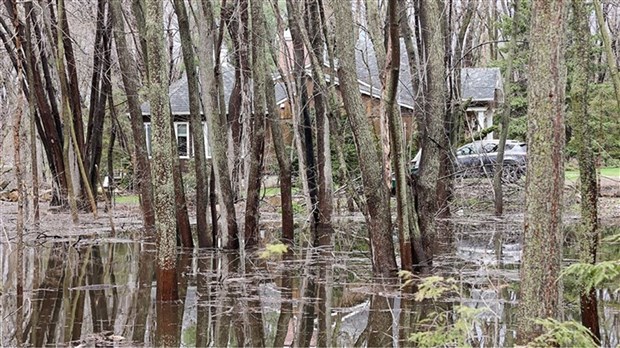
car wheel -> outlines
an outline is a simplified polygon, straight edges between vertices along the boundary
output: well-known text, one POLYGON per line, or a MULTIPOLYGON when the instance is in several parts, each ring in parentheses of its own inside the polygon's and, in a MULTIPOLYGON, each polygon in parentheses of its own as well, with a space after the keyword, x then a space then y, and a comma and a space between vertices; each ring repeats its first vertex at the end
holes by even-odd
POLYGON ((514 163, 507 163, 503 165, 502 176, 502 181, 506 183, 513 183, 517 182, 520 178, 522 176, 523 172, 522 168, 518 165, 514 163))

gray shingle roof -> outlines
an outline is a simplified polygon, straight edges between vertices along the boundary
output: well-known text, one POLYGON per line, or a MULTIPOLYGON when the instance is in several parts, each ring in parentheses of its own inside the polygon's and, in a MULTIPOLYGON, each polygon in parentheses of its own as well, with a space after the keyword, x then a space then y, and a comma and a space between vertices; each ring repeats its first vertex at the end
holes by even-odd
MULTIPOLYGON (((371 41, 365 32, 361 31, 359 39, 356 44, 355 55, 356 53, 356 66, 360 92, 371 97, 381 99, 381 85, 379 77, 379 73, 384 67, 379 68, 377 63, 375 51, 371 41)), ((397 100, 400 106, 413 110, 414 98, 408 61, 404 41, 401 40, 401 49, 400 74, 397 100)), ((171 112, 175 115, 185 115, 189 114, 189 103, 187 78, 184 74, 181 79, 175 81, 171 84, 169 89, 171 112)), ((234 85, 234 67, 227 63, 222 64, 222 74, 224 85, 224 98, 226 105, 226 111, 228 108, 228 101, 234 85)), ((276 90, 276 100, 278 105, 287 100, 288 96, 286 92, 286 88, 283 82, 279 81, 275 84, 276 90)), ((148 101, 141 105, 142 115, 150 115, 150 107, 148 101)))
MULTIPOLYGON (((383 67, 379 68, 377 63, 376 54, 372 42, 365 31, 361 30, 359 39, 356 44, 355 50, 356 56, 356 66, 358 77, 360 92, 376 98, 381 98, 381 85, 379 77, 380 73, 383 67)), ((398 90, 398 104, 402 107, 413 109, 414 99, 410 70, 404 42, 401 38, 400 45, 400 51, 401 55, 400 64, 400 70, 398 90)))
POLYGON ((503 84, 500 69, 498 68, 463 68, 461 71, 461 91, 463 100, 482 101, 495 101, 499 103, 503 102, 503 84))
MULTIPOLYGON (((174 115, 189 115, 189 93, 187 81, 187 77, 184 73, 181 78, 175 81, 170 85, 169 90, 171 113, 174 115)), ((228 103, 234 84, 234 77, 235 72, 234 67, 229 64, 225 63, 222 66, 222 74, 224 94, 224 98, 226 109, 228 111, 228 103)), ((282 103, 287 97, 286 90, 282 82, 278 82, 275 87, 276 97, 278 104, 282 103)), ((141 104, 141 110, 143 115, 150 115, 150 105, 148 101, 141 104)))

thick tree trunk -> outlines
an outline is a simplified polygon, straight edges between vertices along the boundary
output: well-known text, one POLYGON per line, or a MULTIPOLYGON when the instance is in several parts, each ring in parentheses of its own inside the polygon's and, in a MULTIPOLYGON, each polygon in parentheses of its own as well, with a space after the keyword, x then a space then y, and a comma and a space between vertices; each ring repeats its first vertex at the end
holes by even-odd
MULTIPOLYGON (((578 227, 577 240, 580 262, 595 264, 598 245, 598 217, 597 202, 598 194, 596 173, 588 108, 589 85, 593 75, 590 68, 592 59, 591 44, 591 37, 589 29, 589 14, 583 1, 579 0, 571 0, 571 6, 573 14, 570 27, 573 35, 573 64, 570 95, 571 105, 571 117, 570 122, 573 129, 574 142, 577 146, 577 153, 579 162, 580 178, 581 210, 581 223, 578 227)), ((600 327, 598 318, 597 297, 594 289, 589 289, 581 292, 581 323, 588 328, 598 343, 601 339, 600 327)))
POLYGON ((197 46, 200 59, 199 64, 202 88, 202 99, 203 111, 207 118, 209 144, 211 145, 215 179, 218 194, 218 198, 222 220, 222 246, 227 249, 237 249, 239 245, 238 230, 234 200, 234 195, 232 190, 227 157, 226 125, 221 114, 220 102, 220 80, 214 71, 213 51, 214 51, 216 29, 210 1, 203 1, 201 6, 195 12, 200 40, 197 46))
POLYGON ((129 51, 126 40, 124 23, 121 4, 119 1, 111 1, 111 6, 113 21, 115 44, 125 92, 127 97, 128 110, 129 110, 136 162, 134 164, 134 181, 137 185, 139 189, 141 206, 144 222, 144 226, 146 231, 149 235, 153 233, 155 228, 155 219, 150 165, 146 145, 146 138, 142 116, 140 108, 138 89, 139 83, 139 77, 137 67, 129 51))
POLYGON ((173 175, 174 165, 173 158, 178 156, 171 138, 172 131, 171 127, 172 123, 168 95, 168 88, 169 84, 166 66, 168 60, 167 52, 164 48, 164 39, 161 24, 163 20, 163 7, 161 1, 147 1, 145 17, 146 21, 146 41, 148 54, 149 80, 148 92, 151 111, 153 136, 152 143, 152 164, 153 186, 157 188, 154 195, 157 239, 157 300, 162 301, 174 301, 178 299, 176 262, 175 186, 173 175))
POLYGON ((440 202, 438 202, 438 194, 442 151, 446 151, 449 146, 444 131, 444 119, 446 111, 446 90, 444 60, 445 52, 443 29, 443 1, 427 0, 420 7, 420 18, 422 34, 425 50, 424 56, 427 62, 427 69, 425 77, 425 81, 424 126, 421 131, 422 135, 421 143, 422 153, 419 166, 420 170, 417 185, 419 224, 427 260, 418 260, 422 262, 432 262, 433 252, 431 241, 436 237, 436 219, 440 202))
POLYGON ((374 139, 373 132, 363 108, 359 91, 355 60, 354 46, 355 30, 350 6, 348 2, 333 0, 331 4, 333 9, 337 35, 336 39, 337 55, 339 62, 338 76, 345 109, 353 132, 361 171, 365 197, 368 204, 368 211, 370 218, 368 225, 371 244, 372 261, 374 274, 378 276, 389 276, 394 275, 397 269, 392 238, 392 228, 389 201, 389 189, 383 177, 381 156, 374 139))
POLYGON ((520 273, 521 282, 517 336, 517 341, 523 343, 529 342, 542 332, 542 328, 534 323, 535 318, 558 318, 561 311, 559 275, 562 256, 562 202, 564 183, 564 166, 563 149, 565 144, 564 113, 564 98, 566 82, 566 74, 564 60, 564 39, 567 4, 562 0, 532 2, 532 10, 530 40, 530 54, 528 80, 528 128, 527 135, 528 145, 525 216, 522 259, 520 273))
POLYGON ((183 54, 183 59, 188 82, 190 117, 190 126, 193 138, 196 184, 196 212, 198 243, 200 247, 212 247, 213 243, 212 234, 208 232, 207 217, 208 185, 206 169, 207 169, 205 147, 201 114, 198 74, 195 61, 195 57, 188 17, 186 8, 183 0, 175 0, 174 4, 179 25, 179 29, 183 54))
POLYGON ((259 240, 259 221, 260 213, 259 209, 260 199, 259 195, 260 191, 263 161, 265 130, 265 115, 266 111, 265 98, 265 86, 268 73, 266 61, 264 16, 261 1, 252 1, 251 5, 252 31, 251 29, 252 51, 253 102, 253 113, 250 120, 251 133, 248 134, 250 141, 250 157, 247 188, 245 218, 245 248, 256 247, 259 240))
POLYGON ((417 265, 427 259, 424 253, 417 217, 413 208, 413 202, 408 188, 406 171, 408 167, 405 155, 405 142, 403 138, 403 126, 399 108, 396 102, 400 71, 400 55, 399 26, 397 14, 397 4, 396 0, 390 0, 387 7, 388 15, 389 43, 386 58, 385 72, 386 76, 383 93, 384 103, 384 112, 389 125, 389 133, 393 155, 393 168, 396 174, 396 187, 397 217, 399 232, 401 269, 413 270, 414 258, 417 265))

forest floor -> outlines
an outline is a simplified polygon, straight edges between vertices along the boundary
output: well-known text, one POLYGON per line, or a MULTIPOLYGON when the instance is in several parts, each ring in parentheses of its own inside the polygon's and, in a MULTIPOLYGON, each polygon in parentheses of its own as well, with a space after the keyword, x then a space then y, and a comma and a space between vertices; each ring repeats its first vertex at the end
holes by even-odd
MULTIPOLYGON (((110 213, 104 211, 105 202, 100 201, 97 218, 91 213, 79 212, 79 223, 74 224, 68 211, 49 206, 49 202, 41 201, 40 212, 40 226, 36 229, 32 227, 32 207, 27 204, 25 208, 25 240, 85 237, 111 237, 111 221, 117 234, 123 232, 124 237, 129 237, 127 233, 139 235, 142 223, 138 203, 132 200, 124 203, 116 203, 110 213)), ((450 207, 452 220, 488 219, 498 221, 493 212, 493 192, 488 179, 467 179, 456 183, 454 198, 450 207)), ((620 226, 620 182, 615 178, 604 178, 600 179, 599 216, 602 226, 620 226)), ((504 187, 505 213, 511 221, 522 221, 524 202, 523 181, 504 187)), ((0 229, 4 243, 15 238, 15 226, 17 218, 17 203, 0 199, 0 229)), ((579 204, 580 198, 578 184, 575 180, 567 180, 564 195, 565 206, 564 213, 565 223, 570 224, 579 220, 579 204)), ((336 197, 334 217, 334 223, 336 230, 346 228, 352 224, 363 223, 363 216, 358 212, 349 210, 346 197, 336 197)), ((268 231, 277 230, 280 222, 279 205, 279 196, 263 197, 261 209, 261 226, 268 231)), ((307 217, 303 212, 304 196, 295 196, 296 204, 300 208, 295 215, 296 226, 303 227, 308 225, 307 217)))

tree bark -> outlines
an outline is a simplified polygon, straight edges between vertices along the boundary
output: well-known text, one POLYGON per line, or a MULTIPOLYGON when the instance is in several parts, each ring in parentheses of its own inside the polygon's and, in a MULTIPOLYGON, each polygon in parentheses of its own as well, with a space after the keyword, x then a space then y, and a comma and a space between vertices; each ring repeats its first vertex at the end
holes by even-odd
POLYGON ((373 269, 374 274, 378 276, 389 276, 394 275, 397 269, 392 238, 392 228, 389 201, 389 190, 385 182, 381 165, 381 155, 374 140, 374 136, 367 117, 363 109, 358 86, 354 48, 355 30, 350 6, 348 2, 333 0, 331 4, 334 15, 336 32, 341 35, 336 35, 337 56, 339 60, 338 76, 345 109, 353 132, 361 170, 364 193, 367 203, 370 220, 368 226, 370 238, 373 269))
MULTIPOLYGON (((570 94, 571 117, 570 121, 573 131, 579 163, 581 204, 581 222, 577 229, 577 240, 579 256, 579 261, 584 263, 595 264, 598 245, 598 212, 597 208, 598 196, 597 180, 589 117, 588 107, 589 95, 589 84, 592 79, 593 74, 590 67, 592 62, 591 39, 589 28, 589 13, 584 2, 579 0, 571 0, 572 13, 571 28, 573 36, 573 65, 570 94)), ((598 313, 597 297, 594 289, 583 289, 580 297, 581 307, 581 323, 589 329, 592 336, 597 342, 601 341, 598 313)))
POLYGON ((259 206, 260 202, 259 198, 263 161, 265 130, 265 115, 266 111, 265 98, 265 86, 268 73, 266 61, 264 16, 261 2, 254 0, 251 4, 252 31, 251 29, 252 51, 253 102, 253 113, 250 120, 250 158, 246 199, 245 222, 245 247, 249 248, 257 246, 259 239, 259 219, 260 215, 259 206))
POLYGON ((166 67, 168 59, 167 52, 164 48, 163 29, 161 25, 163 21, 163 7, 161 1, 147 1, 145 17, 146 21, 146 42, 148 55, 149 79, 148 92, 151 111, 153 136, 152 145, 152 164, 153 186, 157 188, 154 196, 157 238, 157 300, 162 301, 174 301, 178 299, 176 262, 175 186, 173 175, 174 166, 173 159, 178 156, 171 138, 172 131, 171 127, 172 123, 168 95, 169 82, 166 67))
POLYGON ((593 2, 598 25, 604 46, 604 48, 608 66, 612 80, 614 88, 618 109, 620 110, 620 77, 617 66, 616 62, 616 58, 613 51, 611 41, 606 25, 605 20, 601 6, 600 0, 594 0, 593 2))
MULTIPOLYGON (((138 186, 140 193, 140 200, 146 234, 151 235, 155 229, 155 219, 150 164, 147 151, 144 125, 140 108, 138 88, 139 88, 139 77, 137 68, 135 62, 132 58, 127 45, 121 5, 120 1, 111 1, 112 18, 114 30, 114 37, 116 49, 129 111, 133 138, 135 156, 136 160, 134 164, 134 181, 138 186)), ((113 172, 108 174, 113 176, 113 172)))
POLYGON ((506 76, 504 85, 505 95, 502 116, 500 122, 500 126, 501 130, 496 160, 494 168, 494 176, 493 181, 494 197, 495 215, 500 216, 503 214, 503 203, 502 176, 504 168, 504 157, 506 140, 508 136, 508 132, 511 115, 511 104, 513 76, 513 65, 516 48, 516 44, 518 28, 519 12, 519 0, 514 0, 513 4, 514 12, 512 20, 512 36, 510 39, 507 61, 506 76))
POLYGON ((204 0, 195 13, 200 39, 198 44, 199 66, 203 93, 202 97, 203 111, 207 118, 209 144, 211 146, 215 178, 221 215, 223 220, 221 232, 222 246, 227 249, 238 249, 239 245, 238 230, 234 200, 234 195, 232 190, 227 158, 226 126, 222 118, 223 107, 220 107, 220 80, 217 75, 220 71, 214 71, 213 51, 214 51, 216 29, 210 1, 204 0))
POLYGON ((446 111, 446 88, 444 62, 445 50, 442 20, 443 16, 443 1, 428 0, 421 3, 419 16, 425 51, 423 55, 428 63, 425 75, 425 102, 423 107, 424 126, 421 130, 422 134, 421 145, 422 153, 419 166, 420 170, 417 185, 419 224, 427 260, 418 260, 422 262, 432 262, 433 253, 431 242, 436 235, 436 217, 438 213, 438 184, 440 177, 440 172, 442 151, 446 151, 448 146, 446 137, 444 133, 444 118, 446 111))
MULTIPOLYGON (((93 58, 93 70, 91 80, 90 103, 87 128, 86 141, 84 152, 84 159, 90 187, 96 188, 98 180, 97 168, 100 162, 103 149, 102 141, 103 137, 103 127, 105 116, 105 108, 108 97, 111 93, 110 67, 111 61, 111 33, 112 29, 111 20, 111 11, 109 3, 104 0, 98 0, 97 18, 94 53, 93 58)), ((93 194, 96 198, 97 190, 93 190, 93 194)))
MULTIPOLYGON (((73 224, 77 224, 79 220, 78 216, 77 205, 71 173, 70 164, 69 152, 71 141, 72 125, 71 116, 69 108, 68 86, 64 72, 64 57, 63 34, 63 30, 57 30, 57 47, 56 64, 59 74, 60 79, 63 122, 63 152, 64 174, 67 185, 67 194, 70 206, 73 224)), ((59 13, 64 13, 64 0, 59 0, 58 5, 59 13)), ((78 151, 77 146, 73 148, 78 151)), ((62 21, 61 17, 58 21, 62 21)))
POLYGON ((195 61, 195 56, 187 12, 184 1, 182 0, 175 0, 174 3, 178 21, 186 75, 187 75, 189 95, 190 121, 190 126, 193 138, 196 184, 196 212, 198 243, 200 247, 212 247, 213 243, 212 234, 208 232, 207 217, 208 183, 206 169, 206 155, 201 114, 198 73, 195 61))
POLYGON ((528 343, 542 332, 542 327, 534 323, 535 318, 559 318, 561 303, 561 298, 559 274, 561 265, 563 236, 562 229, 562 202, 564 183, 564 166, 563 149, 565 144, 564 113, 564 97, 566 82, 564 58, 564 39, 567 4, 562 0, 532 2, 532 10, 530 40, 530 54, 528 80, 528 118, 527 143, 528 149, 527 166, 525 214, 522 257, 520 275, 521 282, 517 336, 517 343, 528 343))
MULTIPOLYGON (((31 86, 30 93, 30 98, 28 98, 29 114, 30 147, 32 179, 32 189, 33 220, 35 228, 39 228, 40 220, 39 195, 38 157, 37 153, 36 120, 37 115, 36 106, 36 94, 33 90, 35 83, 32 67, 26 69, 28 81, 28 85, 31 86)), ((28 5, 24 5, 27 11, 26 15, 25 32, 26 38, 31 38, 31 27, 30 20, 31 16, 28 10, 28 5)), ((25 48, 25 61, 26 65, 31 61, 33 53, 32 50, 32 46, 29 42, 25 48)))
MULTIPOLYGON (((317 159, 316 163, 317 173, 317 203, 318 217, 316 229, 315 245, 331 245, 333 200, 333 184, 331 160, 330 131, 330 126, 328 118, 328 110, 330 109, 328 102, 330 90, 325 90, 316 85, 313 89, 313 96, 316 124, 316 153, 317 159)), ((312 0, 307 3, 308 20, 307 23, 307 31, 317 28, 323 28, 324 24, 321 19, 322 7, 321 1, 317 0, 312 0)), ((316 32, 311 39, 312 49, 314 56, 318 57, 323 55, 325 44, 323 34, 325 32, 316 30, 316 32)), ((321 79, 317 75, 323 73, 317 69, 313 68, 313 74, 315 79, 321 79)))

